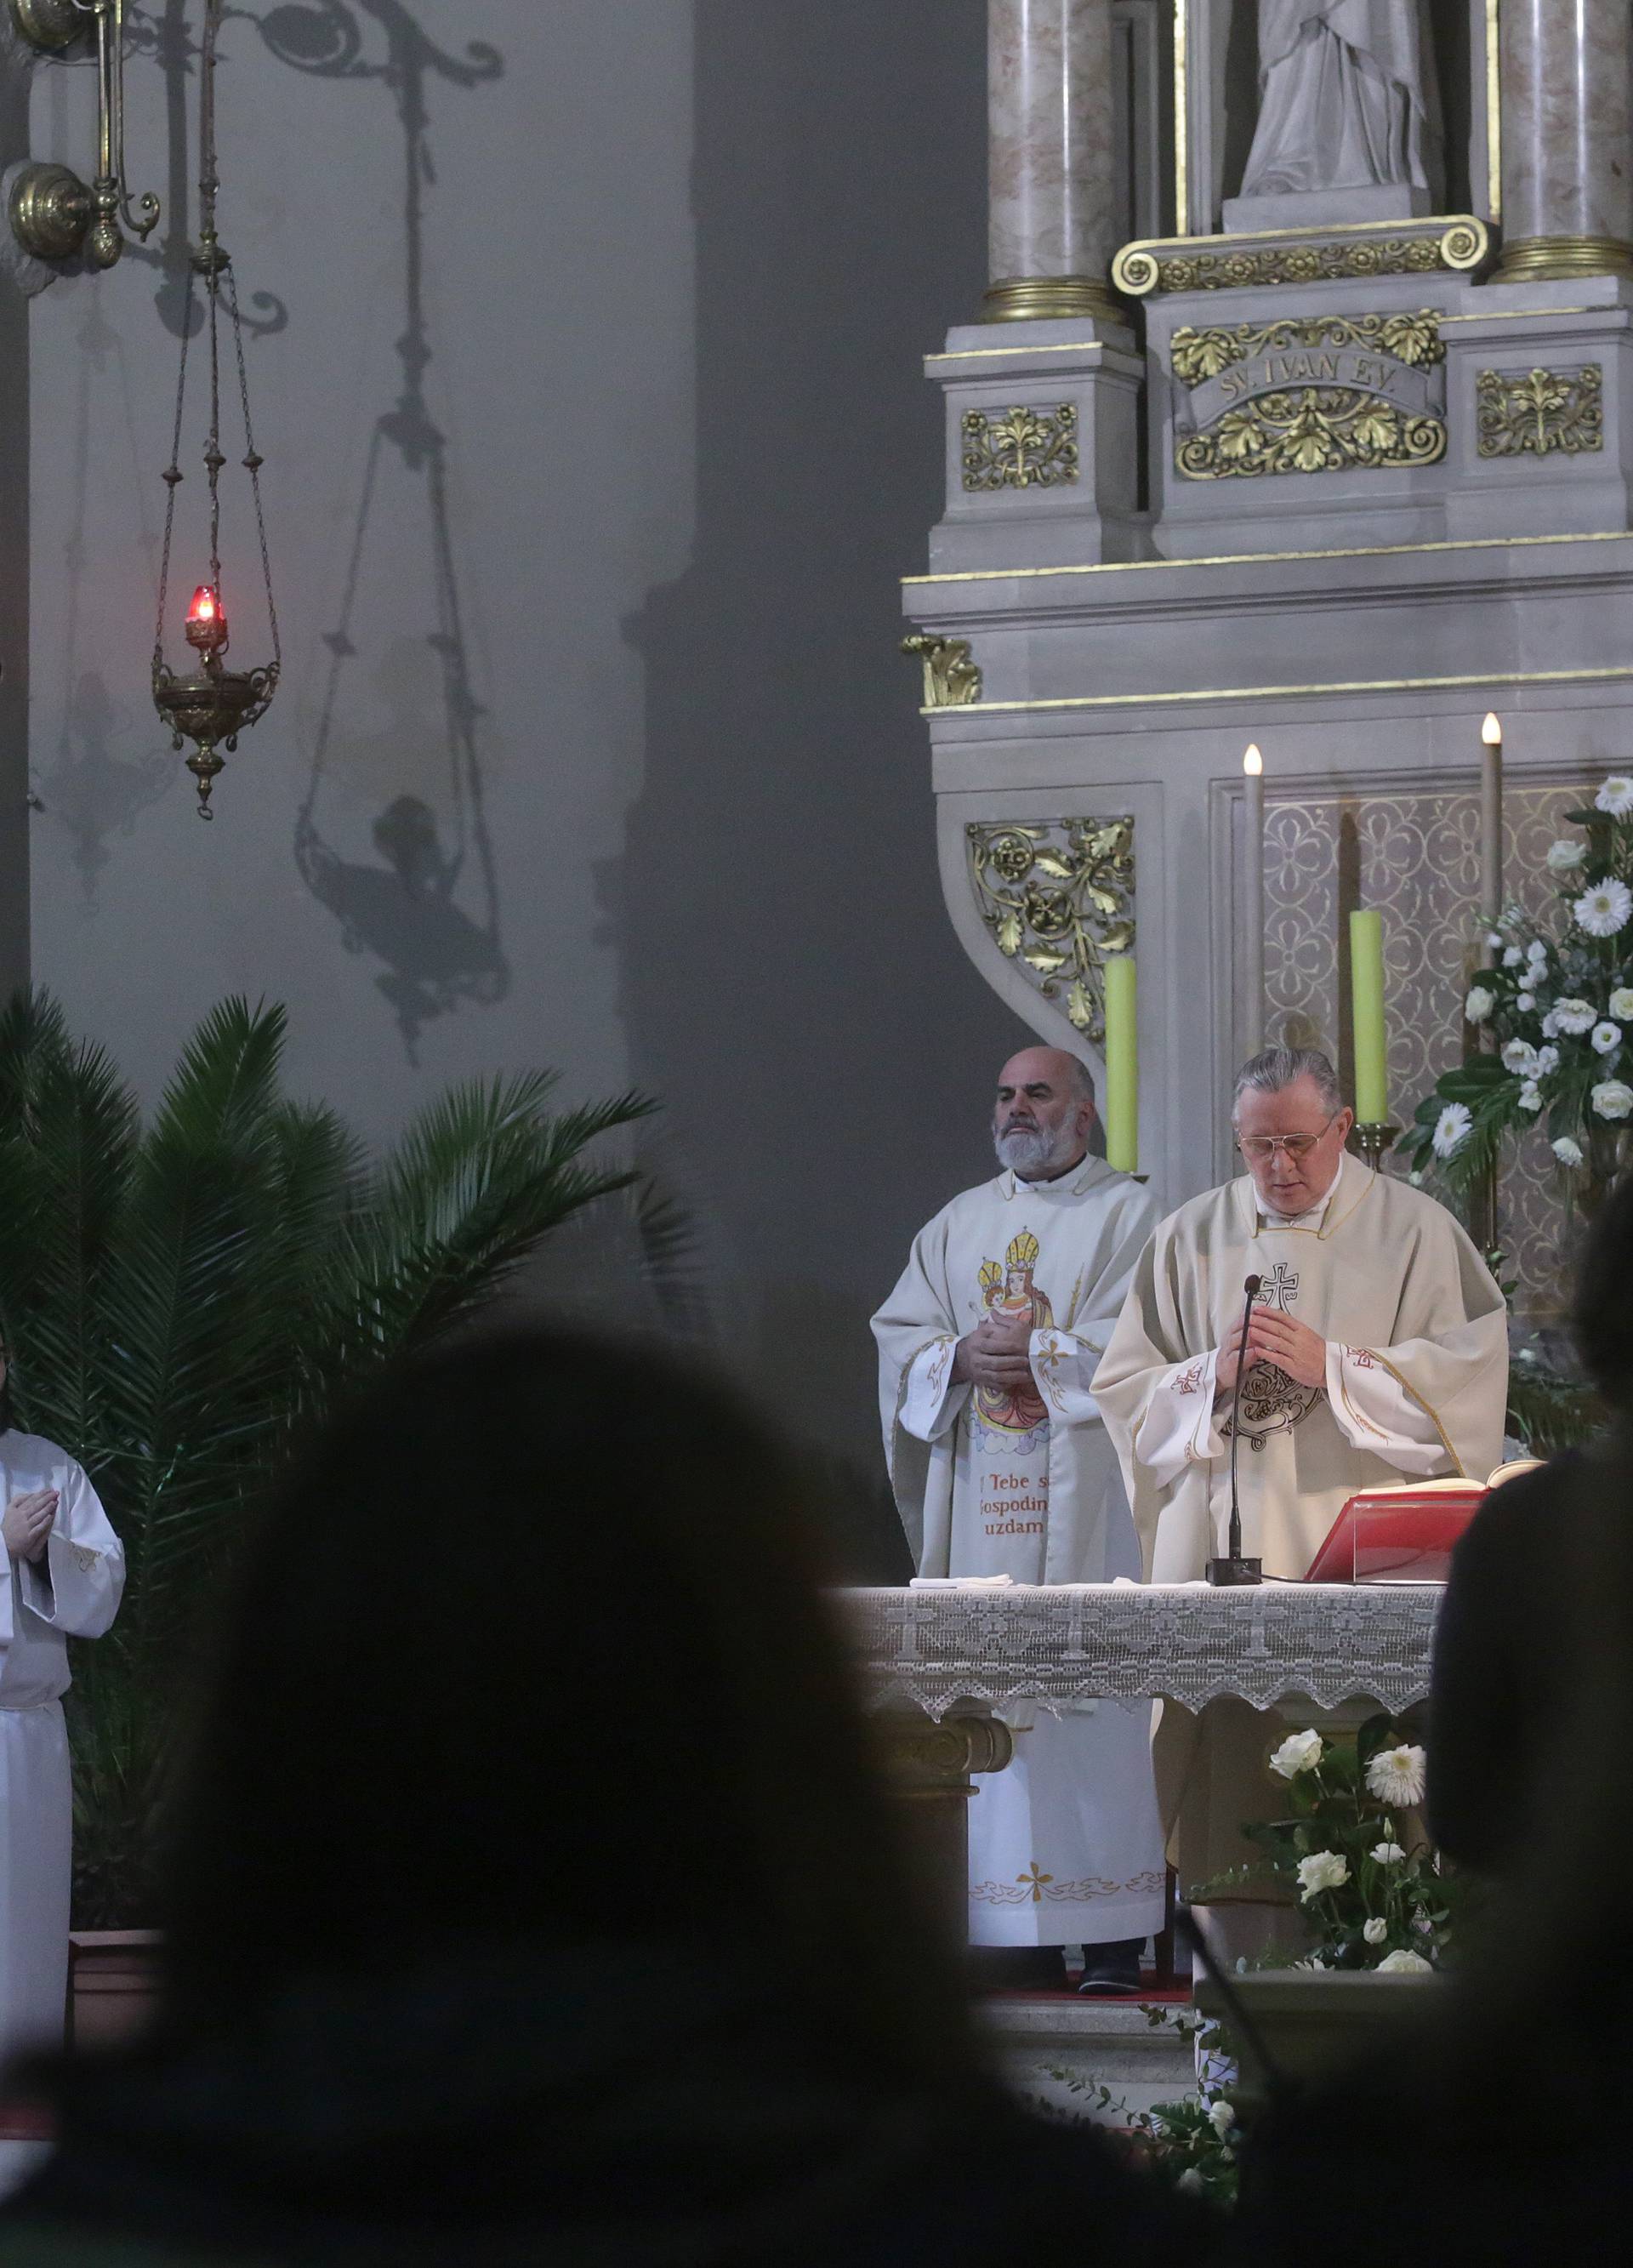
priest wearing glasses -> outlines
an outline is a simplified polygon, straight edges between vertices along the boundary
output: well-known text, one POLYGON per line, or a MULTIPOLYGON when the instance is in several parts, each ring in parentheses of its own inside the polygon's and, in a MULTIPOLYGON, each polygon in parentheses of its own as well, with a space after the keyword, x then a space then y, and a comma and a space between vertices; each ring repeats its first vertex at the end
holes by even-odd
MULTIPOLYGON (((1402 1182, 1375 1174, 1344 1150, 1353 1120, 1325 1054, 1276 1046, 1251 1057, 1237 1078, 1232 1120, 1246 1174, 1165 1218, 1143 1255, 1092 1389, 1124 1472, 1150 1580, 1175 1584, 1202 1578, 1207 1559, 1224 1552, 1229 1513, 1232 1390, 1241 1366, 1239 1472, 1244 1552, 1262 1557, 1267 1577, 1302 1579, 1346 1499, 1358 1490, 1462 1474, 1482 1483, 1501 1458, 1508 1361, 1504 1300, 1474 1244, 1445 1207, 1402 1182), (1244 1329, 1246 1279, 1261 1285, 1244 1329)), ((1284 1728, 1239 1703, 1216 1703, 1200 1721, 1168 1704, 1158 1744, 1159 1785, 1170 1824, 1181 1823, 1174 1857, 1182 1883, 1252 1855, 1237 1833, 1243 1820, 1266 1815, 1263 1757, 1284 1728)))

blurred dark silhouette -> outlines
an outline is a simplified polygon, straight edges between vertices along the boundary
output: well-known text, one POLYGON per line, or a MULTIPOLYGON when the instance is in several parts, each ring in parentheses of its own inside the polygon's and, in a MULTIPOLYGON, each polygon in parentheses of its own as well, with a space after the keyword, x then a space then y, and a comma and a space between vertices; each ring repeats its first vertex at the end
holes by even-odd
POLYGON ((175 2257, 312 2262, 992 2263, 1078 2247, 1176 2261, 1203 2224, 1127 2169, 1099 2136, 1031 2121, 987 2078, 967 2029, 954 1948, 925 1925, 808 1541, 807 1491, 781 1447, 719 1387, 663 1354, 557 1329, 467 1341, 390 1379, 323 1436, 289 1478, 241 1572, 180 1805, 171 1876, 166 2016, 144 2045, 59 2075, 60 2152, 0 2221, 0 2261, 52 2240, 88 2264, 135 2241, 175 2257))

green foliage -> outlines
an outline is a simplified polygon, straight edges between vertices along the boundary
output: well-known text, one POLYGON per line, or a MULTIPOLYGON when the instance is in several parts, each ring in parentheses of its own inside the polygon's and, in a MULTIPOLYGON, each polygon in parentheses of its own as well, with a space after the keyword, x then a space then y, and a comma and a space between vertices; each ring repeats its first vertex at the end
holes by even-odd
MULTIPOLYGON (((76 1758, 77 1898, 81 1926, 126 1926, 149 1920, 153 1846, 179 1704, 195 1664, 200 1610, 298 1425, 320 1418, 339 1393, 481 1312, 542 1239, 577 1212, 637 1177, 588 1160, 592 1145, 654 1107, 635 1094, 565 1112, 549 1109, 555 1076, 543 1072, 455 1086, 430 1104, 378 1164, 332 1111, 290 1103, 280 1089, 285 1012, 232 998, 218 1005, 189 1042, 150 1123, 106 1053, 72 1039, 54 1001, 24 992, 0 1014, 0 1326, 16 1355, 16 1424, 58 1442, 85 1466, 126 1548, 126 1602, 111 1634, 77 1653, 69 1714, 76 1758)), ((666 1216, 666 1241, 679 1249, 680 1226, 666 1216)))

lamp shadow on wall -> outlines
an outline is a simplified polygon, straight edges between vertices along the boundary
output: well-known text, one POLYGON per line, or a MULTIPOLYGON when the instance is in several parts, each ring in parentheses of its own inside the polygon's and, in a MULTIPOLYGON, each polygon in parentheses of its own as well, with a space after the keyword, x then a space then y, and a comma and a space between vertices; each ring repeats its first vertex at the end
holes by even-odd
POLYGON ((431 86, 470 89, 501 76, 503 59, 487 42, 468 42, 461 57, 436 44, 402 0, 277 0, 254 20, 269 50, 286 65, 315 77, 375 83, 390 97, 403 136, 404 321, 394 343, 401 387, 372 426, 337 619, 322 641, 327 649, 307 788, 297 818, 293 858, 305 886, 338 923, 345 949, 383 963, 374 983, 390 1007, 411 1064, 425 1026, 464 1004, 491 1005, 507 997, 512 977, 503 944, 495 861, 485 814, 481 733, 483 711, 474 685, 448 497, 448 438, 430 414, 423 380, 433 355, 423 292, 425 198, 435 180, 429 138, 431 86), (370 672, 387 713, 386 731, 364 738, 337 731, 337 717, 362 654, 355 638, 357 602, 370 571, 370 539, 382 482, 395 471, 418 484, 436 628, 423 638, 393 641, 370 672), (345 858, 324 835, 324 788, 344 773, 393 768, 407 790, 403 755, 421 743, 414 784, 425 784, 427 718, 430 718, 445 769, 445 807, 440 814, 425 795, 400 792, 388 799, 371 827, 377 859, 345 858), (467 885, 474 911, 459 901, 467 885))
POLYGON ((609 931, 617 937, 633 1076, 662 1096, 680 1146, 719 1181, 715 1206, 743 1266, 732 1336, 749 1376, 839 1481, 835 1555, 850 1576, 900 1580, 907 1565, 879 1451, 871 1311, 887 1294, 917 1229, 955 1192, 992 1172, 985 1118, 996 1070, 1026 1035, 961 954, 941 896, 917 666, 901 658, 899 575, 920 567, 942 494, 941 408, 918 358, 978 306, 985 280, 986 20, 982 0, 831 0, 819 11, 752 0, 696 0, 694 199, 697 233, 697 522, 692 565, 651 595, 627 630, 646 666, 645 784, 629 817, 625 853, 597 874, 609 931))

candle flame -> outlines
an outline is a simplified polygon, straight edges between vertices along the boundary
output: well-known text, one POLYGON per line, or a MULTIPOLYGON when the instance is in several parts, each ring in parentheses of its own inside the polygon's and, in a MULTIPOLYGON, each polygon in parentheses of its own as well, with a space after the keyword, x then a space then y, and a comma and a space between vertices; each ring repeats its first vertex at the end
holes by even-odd
POLYGON ((218 613, 218 603, 213 588, 208 585, 196 587, 188 612, 188 620, 196 622, 208 622, 215 620, 218 613))
POLYGON ((1256 744, 1250 744, 1243 756, 1243 770, 1245 774, 1253 777, 1262 775, 1263 769, 1263 760, 1260 750, 1256 744))
POLYGON ((1488 712, 1482 725, 1482 740, 1484 746, 1498 747, 1502 747, 1503 738, 1501 725, 1495 712, 1488 712))

